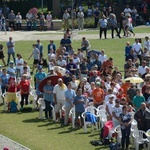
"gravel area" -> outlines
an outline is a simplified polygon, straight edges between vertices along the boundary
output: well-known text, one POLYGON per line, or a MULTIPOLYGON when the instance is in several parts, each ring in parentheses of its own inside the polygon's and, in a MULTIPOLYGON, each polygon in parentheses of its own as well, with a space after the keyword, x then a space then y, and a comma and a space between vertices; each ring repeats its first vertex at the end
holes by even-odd
POLYGON ((8 150, 30 150, 30 149, 12 140, 0 134, 0 150, 3 150, 4 148, 8 148, 8 150))
MULTIPOLYGON (((60 30, 58 31, 11 31, 11 33, 9 30, 5 36, 4 32, 0 32, 0 41, 8 41, 9 37, 12 36, 15 42, 16 41, 27 41, 39 39, 42 40, 53 40, 51 39, 56 40, 61 39, 63 36, 64 31, 60 30)), ((95 30, 95 29, 90 29, 91 32, 93 30, 93 31, 97 31, 97 34, 78 34, 73 37, 73 40, 81 40, 84 35, 87 39, 99 39, 99 29, 95 30)), ((149 34, 147 33, 148 34, 144 33, 135 33, 135 36, 130 36, 130 38, 143 38, 147 35, 149 34)), ((111 39, 111 34, 107 34, 107 38, 110 39, 111 39)), ((140 27, 135 27, 138 28, 145 27, 145 28, 148 26, 138 26, 140 27)), ((86 31, 89 30, 89 29, 85 29, 82 31, 86 31)), ((79 32, 81 32, 80 30, 79 32)), ((117 37, 116 39, 118 39, 117 37)))

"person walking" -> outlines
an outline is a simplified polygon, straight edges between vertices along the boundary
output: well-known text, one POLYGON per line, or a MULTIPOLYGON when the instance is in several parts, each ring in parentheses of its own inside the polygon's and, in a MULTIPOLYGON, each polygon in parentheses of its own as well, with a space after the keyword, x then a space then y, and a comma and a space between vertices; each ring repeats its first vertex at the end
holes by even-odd
POLYGON ((106 40, 107 38, 107 30, 108 22, 105 16, 103 14, 102 19, 99 20, 100 28, 100 40, 102 36, 102 34, 104 31, 104 36, 106 40))
POLYGON ((12 37, 9 37, 9 41, 7 42, 7 46, 8 52, 7 50, 8 55, 7 64, 8 65, 10 61, 10 56, 12 55, 14 62, 14 64, 16 59, 15 58, 15 50, 14 45, 15 47, 15 42, 14 42, 12 37))
POLYGON ((111 14, 110 17, 109 25, 111 29, 111 35, 113 39, 114 37, 114 29, 116 32, 118 37, 121 38, 119 33, 118 30, 116 16, 113 14, 111 14))

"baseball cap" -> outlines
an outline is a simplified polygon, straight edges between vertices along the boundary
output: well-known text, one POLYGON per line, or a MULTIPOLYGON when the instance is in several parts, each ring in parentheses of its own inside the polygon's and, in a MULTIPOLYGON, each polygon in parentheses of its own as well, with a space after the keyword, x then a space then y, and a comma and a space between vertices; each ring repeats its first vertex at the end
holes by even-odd
POLYGON ((43 68, 40 64, 38 67, 39 70, 43 68))
POLYGON ((102 84, 100 82, 96 82, 96 85, 100 86, 102 84))
POLYGON ((113 98, 116 96, 114 94, 110 94, 109 96, 109 100, 111 98, 113 98))
POLYGON ((11 61, 10 60, 9 64, 13 64, 15 62, 11 61))
POLYGON ((120 103, 120 100, 118 99, 115 100, 116 103, 120 103))
POLYGON ((63 81, 62 78, 59 78, 58 81, 59 83, 59 81, 63 81))

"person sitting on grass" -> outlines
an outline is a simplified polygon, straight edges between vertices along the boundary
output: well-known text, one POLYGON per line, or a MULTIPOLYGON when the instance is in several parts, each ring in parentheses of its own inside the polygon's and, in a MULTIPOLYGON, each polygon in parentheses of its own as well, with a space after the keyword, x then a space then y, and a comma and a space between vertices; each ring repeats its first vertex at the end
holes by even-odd
POLYGON ((88 52, 88 51, 90 48, 90 43, 84 36, 82 39, 81 46, 81 50, 86 51, 86 57, 88 52))

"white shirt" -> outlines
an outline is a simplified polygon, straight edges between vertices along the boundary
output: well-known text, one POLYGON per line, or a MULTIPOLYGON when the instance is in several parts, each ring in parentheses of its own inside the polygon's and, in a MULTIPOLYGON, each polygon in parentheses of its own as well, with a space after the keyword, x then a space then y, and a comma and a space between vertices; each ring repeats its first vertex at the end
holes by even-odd
POLYGON ((18 59, 17 57, 16 60, 16 69, 20 69, 20 71, 23 65, 24 62, 22 58, 18 59), (18 65, 21 64, 22 64, 22 65, 18 65))
MULTIPOLYGON (((118 118, 119 116, 122 112, 122 105, 118 106, 120 107, 115 107, 115 105, 112 109, 112 113, 113 111, 118 118)), ((113 116, 113 118, 114 118, 114 117, 113 116)))
POLYGON ((26 16, 27 19, 30 19, 34 16, 30 13, 27 13, 26 16))
MULTIPOLYGON (((24 66, 21 66, 20 72, 21 72, 22 75, 24 71, 24 68, 23 70, 24 66)), ((30 73, 30 68, 31 67, 27 66, 27 72, 30 73)))
POLYGON ((100 60, 102 64, 106 59, 107 61, 107 55, 99 55, 99 62, 100 60))
POLYGON ((16 23, 22 23, 22 16, 20 15, 16 15, 16 23))
POLYGON ((64 60, 60 61, 59 59, 58 61, 58 65, 61 66, 66 66, 66 61, 64 60))
POLYGON ((112 112, 115 105, 115 102, 112 103, 112 104, 108 101, 106 104, 106 106, 108 106, 109 111, 112 116, 112 112))
POLYGON ((141 66, 139 66, 138 71, 138 73, 142 75, 146 73, 146 71, 145 67, 141 66))
POLYGON ((52 21, 52 15, 48 14, 47 13, 46 19, 48 22, 52 21))
POLYGON ((73 58, 73 63, 75 63, 76 64, 78 69, 79 69, 80 61, 81 60, 77 57, 78 58, 73 58))
POLYGON ((150 52, 150 40, 146 41, 144 43, 144 49, 146 47, 150 52))
MULTIPOLYGON (((104 101, 105 105, 108 101, 109 103, 109 98, 110 94, 109 94, 105 96, 104 101)), ((116 95, 113 94, 114 95, 114 101, 116 99, 116 95)), ((111 94, 111 95, 112 95, 112 94, 111 94)))
POLYGON ((76 82, 71 81, 71 88, 73 89, 77 89, 78 85, 79 84, 75 81, 76 82))
POLYGON ((51 61, 52 59, 56 59, 56 55, 53 53, 49 53, 48 56, 48 60, 51 61))
POLYGON ((133 11, 129 8, 125 8, 124 10, 125 16, 127 16, 133 11))
MULTIPOLYGON (((141 55, 141 51, 142 47, 141 43, 134 43, 132 47, 137 53, 138 51, 138 55, 141 55)), ((137 54, 136 53, 136 55, 137 55, 137 54)))
POLYGON ((65 86, 64 89, 61 89, 61 88, 58 84, 54 86, 54 88, 53 93, 56 94, 56 99, 59 100, 64 100, 65 102, 65 94, 64 94, 67 89, 66 85, 63 86, 65 86))

